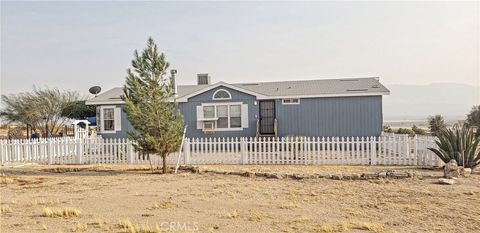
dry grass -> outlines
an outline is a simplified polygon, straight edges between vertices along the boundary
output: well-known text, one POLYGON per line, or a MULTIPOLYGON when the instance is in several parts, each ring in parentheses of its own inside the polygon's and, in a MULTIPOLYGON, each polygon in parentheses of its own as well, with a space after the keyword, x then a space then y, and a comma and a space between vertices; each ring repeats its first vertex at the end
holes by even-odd
POLYGON ((152 210, 155 209, 166 209, 173 208, 177 206, 171 199, 170 197, 168 200, 160 202, 155 202, 152 207, 148 208, 152 210))
POLYGON ((298 208, 299 206, 299 205, 293 202, 284 202, 286 203, 282 203, 279 208, 281 209, 285 209, 289 210, 298 208))
POLYGON ((14 183, 14 179, 5 175, 6 174, 2 173, 0 175, 0 184, 10 184, 14 183))
POLYGON ((95 219, 96 220, 92 223, 89 224, 93 225, 96 228, 101 228, 108 223, 105 220, 101 219, 95 219))
POLYGON ((8 206, 1 206, 0 209, 0 213, 3 213, 1 214, 6 213, 11 213, 12 211, 12 209, 8 206))
POLYGON ((272 216, 270 214, 266 213, 256 212, 251 212, 248 218, 249 221, 258 222, 260 222, 268 219, 272 219, 272 216))
POLYGON ((226 214, 226 217, 230 219, 234 219, 239 217, 239 213, 235 210, 231 212, 226 214))
POLYGON ((350 222, 346 224, 346 228, 348 229, 352 229, 365 230, 377 233, 379 232, 383 232, 385 231, 385 227, 382 225, 373 223, 363 222, 350 222))
POLYGON ((65 208, 60 210, 56 209, 51 209, 47 207, 45 207, 44 209, 43 207, 43 212, 42 216, 45 217, 72 217, 79 216, 81 213, 82 212, 77 209, 73 208, 65 208))
POLYGON ((334 225, 322 225, 318 226, 315 230, 318 232, 330 233, 337 232, 343 232, 351 230, 360 230, 373 232, 377 233, 384 232, 386 228, 382 225, 377 224, 373 223, 363 222, 345 222, 347 223, 342 223, 334 225))
POLYGON ((136 225, 135 225, 128 219, 123 219, 125 220, 121 220, 119 224, 122 229, 129 233, 160 233, 162 232, 159 226, 157 225, 154 227, 147 226, 141 225, 142 226, 136 225))
POLYGON ((87 224, 76 223, 74 227, 72 228, 72 232, 83 232, 87 230, 87 224))

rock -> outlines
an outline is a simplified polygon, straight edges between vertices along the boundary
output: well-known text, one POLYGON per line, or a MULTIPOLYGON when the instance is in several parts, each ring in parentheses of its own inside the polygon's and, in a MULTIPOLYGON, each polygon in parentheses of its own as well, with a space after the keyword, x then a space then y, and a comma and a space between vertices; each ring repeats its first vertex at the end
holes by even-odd
POLYGON ((339 174, 341 175, 332 175, 332 179, 337 180, 343 180, 343 175, 339 174))
POLYGON ((461 177, 469 177, 471 175, 472 171, 472 169, 470 168, 466 168, 460 167, 459 172, 461 177))
POLYGON ((379 178, 379 174, 371 173, 363 173, 362 176, 362 178, 367 179, 374 179, 379 178))
POLYGON ((438 181, 439 184, 453 185, 455 182, 455 180, 453 179, 444 178, 440 178, 438 181))
POLYGON ((397 171, 392 171, 388 173, 387 173, 389 177, 396 178, 394 179, 399 179, 408 178, 409 176, 407 172, 397 171))
POLYGON ((272 176, 269 178, 282 179, 283 179, 283 175, 281 174, 275 173, 270 175, 272 176))
POLYGON ((293 174, 293 178, 298 180, 303 179, 304 179, 304 175, 300 174, 293 174))
POLYGON ((200 169, 197 167, 192 167, 191 171, 194 173, 200 173, 200 169))
POLYGON ((244 172, 237 171, 233 171, 229 173, 232 175, 243 176, 244 172))
POLYGON ((413 178, 417 176, 416 172, 412 171, 408 171, 407 173, 408 177, 409 177, 413 178))
POLYGON ((383 171, 385 172, 382 172, 378 173, 378 177, 382 178, 386 178, 387 176, 387 172, 383 171))
POLYGON ((248 172, 244 172, 243 175, 243 176, 248 177, 254 177, 255 175, 255 173, 247 171, 248 172))
POLYGON ((360 180, 361 179, 361 175, 356 173, 355 173, 351 175, 352 179, 355 180, 360 180))
POLYGON ((458 166, 456 161, 452 159, 445 165, 444 170, 444 177, 446 178, 459 177, 460 173, 460 169, 458 166))

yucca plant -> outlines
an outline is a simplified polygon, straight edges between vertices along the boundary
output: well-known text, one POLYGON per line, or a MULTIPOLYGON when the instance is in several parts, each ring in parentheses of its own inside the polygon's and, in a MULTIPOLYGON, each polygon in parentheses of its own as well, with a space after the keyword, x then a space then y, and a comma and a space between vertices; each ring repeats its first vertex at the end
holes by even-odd
POLYGON ((480 138, 475 136, 473 132, 469 127, 465 126, 461 127, 455 126, 451 129, 443 129, 437 132, 437 139, 435 142, 438 148, 427 148, 436 154, 443 162, 447 163, 452 159, 456 160, 457 164, 466 168, 473 168, 480 164, 480 150, 477 148, 480 142, 480 138))

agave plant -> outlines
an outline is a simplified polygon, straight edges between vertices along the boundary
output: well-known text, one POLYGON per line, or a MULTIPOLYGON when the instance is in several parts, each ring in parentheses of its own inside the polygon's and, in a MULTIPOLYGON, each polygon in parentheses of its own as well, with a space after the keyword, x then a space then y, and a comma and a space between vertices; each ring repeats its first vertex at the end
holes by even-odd
POLYGON ((480 150, 478 146, 480 142, 480 138, 475 136, 472 130, 466 126, 460 127, 456 126, 451 129, 444 129, 440 130, 437 134, 437 139, 435 142, 438 148, 427 148, 436 154, 443 162, 447 163, 452 159, 456 160, 457 164, 466 168, 473 168, 480 164, 480 150))

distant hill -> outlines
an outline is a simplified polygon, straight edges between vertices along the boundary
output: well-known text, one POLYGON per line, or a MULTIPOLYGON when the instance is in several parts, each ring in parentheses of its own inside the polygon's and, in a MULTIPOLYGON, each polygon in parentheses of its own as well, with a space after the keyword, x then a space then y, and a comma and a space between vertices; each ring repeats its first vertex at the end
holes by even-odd
POLYGON ((386 85, 392 93, 388 96, 384 96, 384 120, 417 120, 424 119, 430 115, 439 114, 443 115, 448 120, 460 120, 465 119, 465 115, 469 112, 473 105, 478 105, 480 102, 480 94, 479 87, 464 84, 446 83, 436 83, 427 85, 402 85, 400 84, 386 85))

